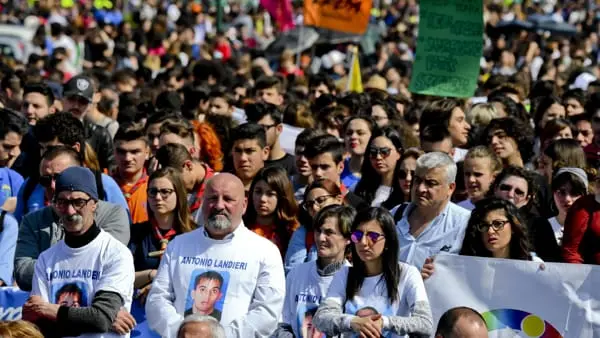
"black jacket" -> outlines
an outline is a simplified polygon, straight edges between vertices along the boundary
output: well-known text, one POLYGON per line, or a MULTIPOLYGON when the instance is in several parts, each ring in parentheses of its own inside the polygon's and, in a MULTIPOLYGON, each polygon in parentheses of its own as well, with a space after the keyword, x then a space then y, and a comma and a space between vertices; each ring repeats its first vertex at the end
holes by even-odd
POLYGON ((84 119, 84 126, 86 134, 86 141, 96 152, 100 165, 101 169, 108 169, 111 173, 116 165, 114 157, 114 147, 112 138, 108 131, 103 127, 88 121, 84 119))

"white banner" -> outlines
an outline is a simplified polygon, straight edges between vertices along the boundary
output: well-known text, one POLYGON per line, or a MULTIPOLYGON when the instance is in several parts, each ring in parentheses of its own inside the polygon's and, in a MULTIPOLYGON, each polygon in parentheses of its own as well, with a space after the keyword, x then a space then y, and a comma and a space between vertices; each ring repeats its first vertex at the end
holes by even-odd
POLYGON ((435 272, 425 283, 432 309, 435 327, 444 312, 453 307, 462 306, 470 307, 482 313, 486 320, 491 337, 582 338, 600 338, 600 266, 551 263, 544 263, 545 269, 541 269, 540 263, 522 261, 473 257, 442 254, 435 257, 435 272))

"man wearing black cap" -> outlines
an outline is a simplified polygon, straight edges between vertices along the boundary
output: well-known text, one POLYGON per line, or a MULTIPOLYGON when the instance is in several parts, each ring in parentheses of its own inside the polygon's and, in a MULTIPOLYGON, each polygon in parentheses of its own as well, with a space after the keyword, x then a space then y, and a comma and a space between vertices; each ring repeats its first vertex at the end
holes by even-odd
POLYGON ((83 122, 86 133, 86 142, 95 150, 102 169, 108 169, 110 173, 115 167, 114 150, 112 138, 106 129, 89 121, 85 117, 93 108, 93 104, 95 92, 94 85, 90 77, 79 75, 74 77, 65 84, 63 89, 64 93, 64 99, 63 101, 64 111, 69 112, 83 122))
MULTIPOLYGON (((98 194, 93 173, 89 169, 81 167, 70 167, 57 177, 53 203, 65 232, 65 239, 41 254, 36 264, 31 297, 23 308, 23 319, 35 322, 42 330, 45 336, 77 336, 88 333, 96 333, 98 337, 105 337, 101 334, 110 331, 122 308, 130 310, 133 293, 134 271, 133 257, 127 247, 99 228, 94 219, 94 213, 97 206, 98 194), (82 290, 78 308, 58 304, 58 294, 64 285, 73 283, 82 290)), ((126 328, 116 330, 124 336, 135 324, 134 318, 128 318, 126 328)))

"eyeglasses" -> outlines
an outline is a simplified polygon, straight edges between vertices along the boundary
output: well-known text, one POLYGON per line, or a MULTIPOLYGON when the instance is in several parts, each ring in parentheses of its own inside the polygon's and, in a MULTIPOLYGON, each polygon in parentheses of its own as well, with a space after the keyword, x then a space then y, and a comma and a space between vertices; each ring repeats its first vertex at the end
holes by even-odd
POLYGON ((375 243, 381 239, 385 237, 384 234, 372 231, 365 232, 360 230, 355 230, 351 235, 351 239, 353 243, 357 243, 361 242, 364 235, 366 235, 368 240, 371 244, 375 243))
POLYGON ((514 195, 519 198, 521 199, 526 197, 526 193, 520 189, 519 188, 515 188, 512 186, 508 184, 500 184, 499 186, 499 190, 505 192, 509 192, 514 190, 514 195))
POLYGON ((330 198, 335 197, 332 195, 324 195, 318 197, 311 201, 306 200, 303 204, 303 208, 308 211, 314 208, 315 206, 320 207, 324 203, 330 198))
POLYGON ((70 204, 76 210, 80 210, 85 206, 87 205, 90 200, 92 200, 92 198, 84 199, 85 198, 65 199, 61 198, 58 198, 54 199, 54 205, 59 208, 61 209, 65 209, 69 207, 70 204))
POLYGON ((160 194, 161 198, 164 199, 168 198, 174 191, 174 189, 165 188, 161 189, 155 188, 149 188, 147 191, 148 198, 149 197, 154 198, 159 194, 160 194))
POLYGON ((510 222, 509 220, 494 220, 489 224, 484 222, 482 223, 477 225, 477 230, 481 232, 488 232, 490 227, 491 228, 496 232, 502 230, 506 224, 510 222))
POLYGON ((39 182, 42 186, 47 188, 51 186, 52 182, 56 181, 58 177, 61 174, 53 174, 51 175, 44 175, 39 177, 39 182))
POLYGON ((383 147, 379 148, 375 147, 371 147, 369 150, 369 156, 372 158, 377 158, 377 157, 380 153, 382 157, 385 158, 389 157, 391 153, 392 149, 388 147, 383 147))
POLYGON ((414 177, 415 175, 415 170, 406 170, 400 169, 398 172, 398 179, 406 179, 408 176, 409 173, 411 177, 414 177))

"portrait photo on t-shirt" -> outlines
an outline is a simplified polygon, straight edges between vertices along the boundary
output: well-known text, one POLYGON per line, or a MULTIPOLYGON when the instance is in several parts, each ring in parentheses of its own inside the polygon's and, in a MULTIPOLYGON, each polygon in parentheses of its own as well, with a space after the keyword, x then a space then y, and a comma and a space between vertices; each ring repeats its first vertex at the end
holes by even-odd
POLYGON ((83 282, 75 282, 71 281, 66 283, 58 283, 52 284, 51 289, 51 295, 53 295, 53 299, 52 303, 57 304, 61 306, 74 307, 85 307, 89 306, 89 299, 87 287, 87 284, 83 282))
MULTIPOLYGON (((375 299, 371 299, 370 302, 360 297, 355 296, 352 301, 346 302, 345 307, 345 313, 354 315, 361 318, 368 317, 374 315, 380 314, 389 316, 393 316, 395 312, 393 308, 386 303, 386 299, 383 297, 376 297, 375 299)), ((389 338, 394 337, 393 333, 388 331, 383 331, 381 337, 389 338)), ((353 337, 357 338, 360 336, 356 333, 353 337)))
POLYGON ((225 298, 227 293, 227 289, 229 282, 229 272, 225 271, 219 271, 202 269, 198 269, 193 271, 188 289, 188 295, 186 301, 186 309, 184 316, 196 313, 203 315, 211 316, 220 321, 222 316, 225 298))
POLYGON ((313 318, 318 308, 319 307, 313 304, 304 306, 304 309, 299 308, 297 320, 298 322, 298 328, 300 328, 300 332, 301 338, 324 338, 327 336, 319 331, 317 327, 313 323, 313 318))

